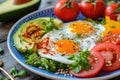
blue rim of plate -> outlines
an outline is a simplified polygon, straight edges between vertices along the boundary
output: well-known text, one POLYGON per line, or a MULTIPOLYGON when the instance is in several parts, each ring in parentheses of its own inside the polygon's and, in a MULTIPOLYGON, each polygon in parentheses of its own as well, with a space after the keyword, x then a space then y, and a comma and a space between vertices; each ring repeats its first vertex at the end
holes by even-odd
MULTIPOLYGON (((53 11, 53 7, 49 7, 51 8, 48 8, 40 10, 35 11, 25 16, 15 23, 11 29, 10 30, 9 35, 8 33, 8 38, 7 42, 8 48, 11 54, 16 61, 24 67, 30 71, 41 76, 51 79, 68 80, 68 79, 71 80, 81 80, 79 79, 86 80, 94 80, 98 79, 96 80, 100 79, 98 80, 109 79, 115 77, 119 75, 120 75, 120 70, 118 70, 111 72, 100 72, 96 77, 90 78, 78 78, 69 76, 59 75, 54 74, 56 73, 45 71, 47 70, 42 70, 36 67, 29 65, 25 63, 25 59, 23 55, 14 47, 13 36, 14 34, 20 26, 22 24, 26 22, 27 21, 29 21, 37 18, 44 17, 52 17, 56 18, 56 17, 53 11)), ((76 20, 80 19, 78 20, 80 20, 84 19, 84 15, 83 17, 81 13, 77 18, 76 20)))

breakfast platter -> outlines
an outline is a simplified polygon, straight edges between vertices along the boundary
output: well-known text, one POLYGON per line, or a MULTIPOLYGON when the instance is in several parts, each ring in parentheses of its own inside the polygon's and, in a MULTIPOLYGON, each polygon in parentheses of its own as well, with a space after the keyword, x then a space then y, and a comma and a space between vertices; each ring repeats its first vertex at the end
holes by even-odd
POLYGON ((51 79, 74 80, 84 79, 91 80, 98 80, 109 79, 118 76, 120 73, 120 50, 119 45, 120 37, 119 29, 120 31, 120 22, 112 19, 108 16, 102 17, 102 18, 98 16, 89 18, 86 18, 86 15, 83 15, 84 11, 80 13, 76 12, 77 15, 71 14, 75 16, 70 17, 72 18, 65 16, 63 17, 62 13, 58 13, 56 7, 53 7, 45 9, 36 11, 29 14, 20 19, 11 29, 9 33, 8 38, 7 44, 11 54, 15 59, 15 60, 27 69, 38 75, 46 77, 51 79), (99 18, 100 19, 96 20, 95 19, 99 17, 99 18))

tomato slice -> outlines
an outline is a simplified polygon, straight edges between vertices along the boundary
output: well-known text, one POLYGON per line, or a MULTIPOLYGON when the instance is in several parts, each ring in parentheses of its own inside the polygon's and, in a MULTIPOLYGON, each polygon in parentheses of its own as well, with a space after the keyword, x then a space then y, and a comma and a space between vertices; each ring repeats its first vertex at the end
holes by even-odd
POLYGON ((102 40, 102 42, 110 42, 116 44, 120 46, 120 34, 110 34, 112 35, 105 36, 102 40))
POLYGON ((72 70, 71 72, 74 76, 78 77, 87 78, 95 76, 99 73, 104 64, 104 60, 102 56, 98 53, 95 53, 91 55, 89 59, 91 64, 91 68, 88 70, 81 70, 80 72, 76 73, 75 74, 72 70))
POLYGON ((118 45, 108 42, 106 43, 100 43, 98 44, 94 47, 93 48, 91 51, 93 53, 97 53, 102 54, 100 55, 104 58, 105 62, 104 65, 102 69, 105 71, 112 71, 116 70, 120 68, 120 49, 118 45))

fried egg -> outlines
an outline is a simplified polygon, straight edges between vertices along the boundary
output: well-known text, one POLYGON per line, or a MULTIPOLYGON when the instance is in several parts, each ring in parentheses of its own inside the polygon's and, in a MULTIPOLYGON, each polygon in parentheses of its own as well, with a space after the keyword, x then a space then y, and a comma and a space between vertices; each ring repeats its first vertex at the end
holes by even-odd
POLYGON ((104 31, 104 26, 100 25, 102 24, 97 24, 85 21, 73 21, 75 22, 66 23, 58 30, 53 30, 50 32, 44 35, 40 42, 40 46, 41 46, 38 50, 39 55, 42 57, 43 57, 54 60, 55 61, 56 61, 67 64, 71 64, 75 61, 72 60, 68 60, 69 56, 78 54, 80 51, 88 49, 89 50, 94 46, 95 46, 97 39, 98 41, 100 37, 102 32, 104 31))

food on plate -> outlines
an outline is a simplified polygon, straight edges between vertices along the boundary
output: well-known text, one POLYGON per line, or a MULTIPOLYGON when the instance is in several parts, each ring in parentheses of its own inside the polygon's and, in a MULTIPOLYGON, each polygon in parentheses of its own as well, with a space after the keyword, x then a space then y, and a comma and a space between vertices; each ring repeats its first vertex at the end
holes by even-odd
POLYGON ((85 20, 78 20, 65 23, 64 23, 60 20, 55 18, 51 18, 47 17, 35 19, 28 22, 26 22, 20 26, 20 27, 14 35, 13 40, 14 38, 14 44, 17 49, 24 55, 27 64, 38 67, 41 69, 46 69, 46 70, 51 72, 55 72, 55 74, 61 74, 65 75, 78 77, 83 78, 87 78, 96 76, 102 71, 114 71, 120 68, 120 54, 119 37, 120 33, 112 33, 108 35, 103 35, 109 30, 114 31, 114 28, 108 28, 112 25, 114 25, 116 29, 116 31, 119 30, 119 22, 111 20, 108 16, 107 16, 105 20, 106 24, 104 25, 103 25, 99 23, 98 24, 93 21, 92 22, 85 20))
POLYGON ((14 35, 14 44, 17 49, 21 52, 24 53, 28 53, 26 52, 30 53, 38 51, 37 50, 37 45, 36 45, 40 40, 43 35, 53 29, 55 29, 61 26, 62 25, 62 21, 61 21, 57 19, 46 17, 44 18, 40 18, 36 19, 26 22, 20 26, 20 27, 14 35))
POLYGON ((120 6, 119 5, 120 3, 118 2, 114 3, 113 3, 108 6, 107 7, 105 10, 104 15, 106 16, 110 16, 110 19, 118 21, 120 21, 120 6))
MULTIPOLYGON (((15 0, 5 0, 1 3, 0 4, 0 21, 3 22, 12 21, 18 19, 31 12, 38 9, 39 5, 41 0, 32 0, 26 3, 18 5, 14 3, 15 0)), ((21 0, 23 2, 27 0, 21 0)), ((19 0, 16 0, 17 1, 19 0)))
POLYGON ((87 18, 97 19, 101 17, 104 13, 105 7, 104 1, 102 0, 82 0, 79 5, 80 10, 83 15, 87 18))
POLYGON ((54 12, 57 17, 64 21, 70 21, 75 19, 79 14, 79 8, 78 3, 73 0, 59 0, 59 1, 54 7, 54 12))

